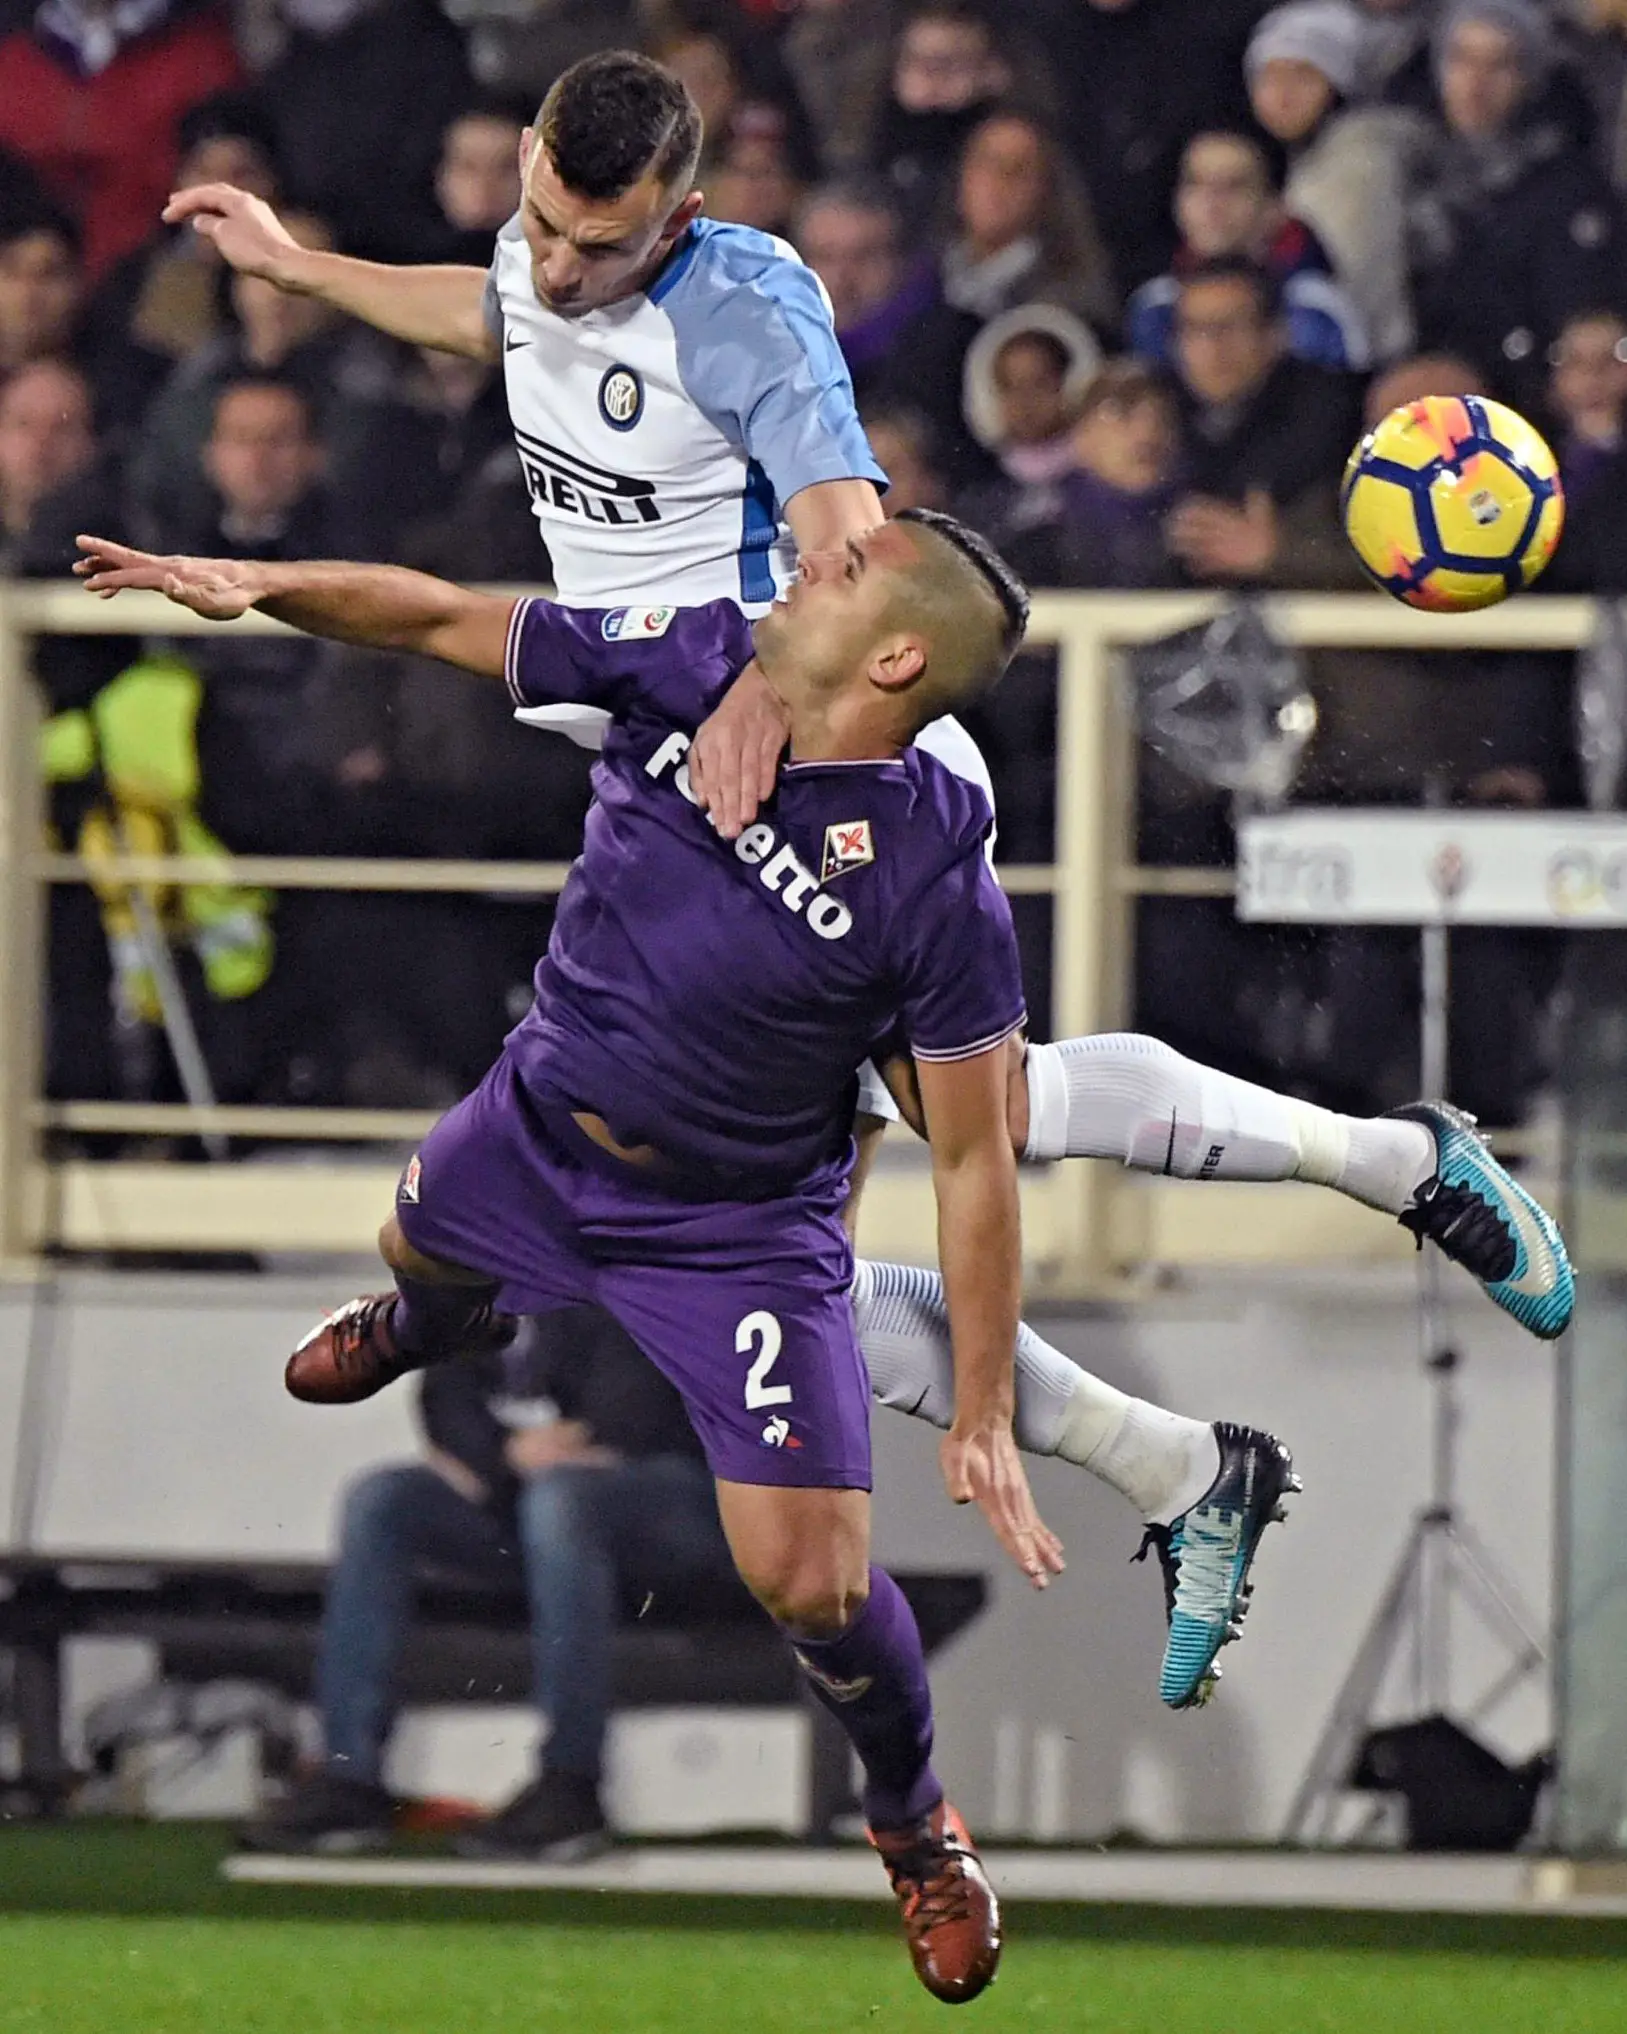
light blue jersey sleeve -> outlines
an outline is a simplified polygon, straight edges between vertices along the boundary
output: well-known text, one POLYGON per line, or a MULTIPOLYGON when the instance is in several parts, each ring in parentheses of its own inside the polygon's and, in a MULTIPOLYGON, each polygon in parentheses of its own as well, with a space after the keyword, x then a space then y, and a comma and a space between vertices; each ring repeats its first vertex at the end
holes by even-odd
POLYGON ((741 446, 766 483, 779 510, 804 488, 823 482, 858 477, 887 485, 859 422, 850 376, 838 346, 827 300, 815 274, 781 244, 756 230, 701 221, 690 258, 663 277, 651 294, 671 319, 683 385, 690 398, 724 436, 741 446))

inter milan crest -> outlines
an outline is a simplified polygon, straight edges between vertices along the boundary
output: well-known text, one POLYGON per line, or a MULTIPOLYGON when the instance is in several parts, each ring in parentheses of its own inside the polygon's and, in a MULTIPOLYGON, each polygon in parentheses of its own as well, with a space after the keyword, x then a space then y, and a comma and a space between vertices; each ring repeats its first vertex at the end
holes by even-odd
POLYGON ((644 404, 644 390, 641 376, 633 369, 621 363, 607 369, 599 384, 598 405, 603 420, 615 431, 629 431, 639 422, 644 404))
POLYGON ((857 821, 832 824, 825 831, 820 880, 823 885, 846 871, 875 862, 875 851, 870 822, 865 818, 857 821))

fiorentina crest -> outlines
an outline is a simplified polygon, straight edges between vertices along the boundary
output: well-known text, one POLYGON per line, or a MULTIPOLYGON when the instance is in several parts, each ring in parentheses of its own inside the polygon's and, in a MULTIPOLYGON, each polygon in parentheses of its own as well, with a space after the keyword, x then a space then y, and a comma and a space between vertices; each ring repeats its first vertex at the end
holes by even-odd
POLYGON ((846 871, 875 862, 875 851, 870 822, 866 819, 829 825, 825 831, 820 878, 821 885, 846 871))

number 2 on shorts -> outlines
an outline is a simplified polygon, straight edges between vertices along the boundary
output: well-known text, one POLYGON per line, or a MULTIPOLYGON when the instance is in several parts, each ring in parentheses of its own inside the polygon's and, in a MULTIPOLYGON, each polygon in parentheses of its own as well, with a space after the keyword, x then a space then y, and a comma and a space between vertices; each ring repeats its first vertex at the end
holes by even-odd
POLYGON ((782 1330, 777 1317, 766 1310, 755 1310, 738 1323, 735 1341, 736 1353, 744 1355, 756 1349, 745 1380, 745 1406, 753 1411, 792 1402, 793 1392, 791 1385, 767 1383, 767 1379, 782 1350, 782 1330))

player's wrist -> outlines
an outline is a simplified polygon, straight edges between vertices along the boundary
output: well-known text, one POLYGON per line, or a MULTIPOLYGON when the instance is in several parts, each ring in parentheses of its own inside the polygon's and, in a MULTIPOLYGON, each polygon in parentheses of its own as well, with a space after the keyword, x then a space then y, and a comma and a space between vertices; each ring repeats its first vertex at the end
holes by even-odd
POLYGON ((949 1433, 951 1439, 963 1442, 1010 1437, 1014 1421, 1014 1393, 1010 1390, 996 1390, 969 1397, 958 1393, 949 1433))
POLYGON ((328 251, 291 244, 284 248, 278 248, 261 272, 264 278, 288 293, 319 297, 324 295, 323 284, 328 265, 333 258, 328 251))

